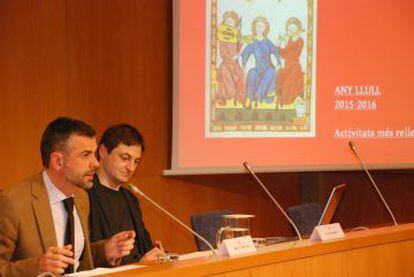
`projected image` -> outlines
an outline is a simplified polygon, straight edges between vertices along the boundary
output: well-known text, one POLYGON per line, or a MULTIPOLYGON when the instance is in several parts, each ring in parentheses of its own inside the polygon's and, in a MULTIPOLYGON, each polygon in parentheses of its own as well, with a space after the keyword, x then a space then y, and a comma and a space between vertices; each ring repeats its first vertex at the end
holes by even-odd
POLYGON ((206 137, 315 137, 315 68, 316 8, 316 1, 308 0, 208 0, 207 5, 206 30, 207 35, 206 44, 206 137))

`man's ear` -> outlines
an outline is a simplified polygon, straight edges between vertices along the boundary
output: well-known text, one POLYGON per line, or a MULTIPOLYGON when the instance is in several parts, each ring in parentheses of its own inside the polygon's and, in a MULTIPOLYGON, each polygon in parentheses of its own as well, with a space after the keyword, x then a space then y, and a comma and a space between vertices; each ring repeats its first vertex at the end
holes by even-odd
POLYGON ((55 151, 56 152, 52 152, 50 156, 50 161, 49 168, 53 169, 55 171, 59 171, 63 168, 63 164, 64 160, 63 154, 64 153, 55 151))
POLYGON ((101 159, 106 157, 108 154, 108 150, 104 144, 101 144, 99 147, 98 151, 99 155, 99 160, 101 160, 101 159))

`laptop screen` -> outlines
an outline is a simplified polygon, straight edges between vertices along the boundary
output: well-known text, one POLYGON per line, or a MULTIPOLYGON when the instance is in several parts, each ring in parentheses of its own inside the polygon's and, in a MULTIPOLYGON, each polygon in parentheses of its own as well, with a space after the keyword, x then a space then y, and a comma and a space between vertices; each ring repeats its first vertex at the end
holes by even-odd
POLYGON ((329 224, 331 221, 337 209, 339 203, 343 195, 346 185, 347 184, 340 184, 342 185, 335 186, 332 191, 323 212, 318 224, 318 225, 322 225, 329 224))

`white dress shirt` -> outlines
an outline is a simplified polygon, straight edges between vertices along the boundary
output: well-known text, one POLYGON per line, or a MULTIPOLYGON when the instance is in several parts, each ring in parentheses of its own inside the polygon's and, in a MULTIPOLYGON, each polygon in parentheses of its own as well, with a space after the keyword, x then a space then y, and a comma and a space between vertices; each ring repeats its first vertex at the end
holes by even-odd
MULTIPOLYGON (((73 197, 74 196, 66 196, 54 185, 45 171, 44 170, 42 175, 48 195, 53 218, 56 235, 57 243, 59 247, 64 247, 64 242, 67 220, 67 212, 63 204, 63 200, 69 197, 73 197)), ((85 240, 82 228, 78 214, 75 206, 74 209, 75 235, 75 264, 74 269, 76 273, 79 264, 79 260, 84 248, 85 240)))

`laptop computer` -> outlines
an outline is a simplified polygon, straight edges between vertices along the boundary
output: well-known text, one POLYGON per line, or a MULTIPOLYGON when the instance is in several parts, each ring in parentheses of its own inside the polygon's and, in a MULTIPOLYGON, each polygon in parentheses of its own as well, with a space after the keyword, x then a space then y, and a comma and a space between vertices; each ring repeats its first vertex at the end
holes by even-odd
POLYGON ((336 211, 340 201, 342 198, 346 185, 347 184, 342 184, 334 187, 326 204, 324 210, 318 223, 318 225, 322 225, 329 224, 331 221, 336 211))
MULTIPOLYGON (((327 202, 316 226, 320 225, 329 224, 333 217, 342 198, 346 185, 347 184, 342 184, 334 187, 332 190, 327 202)), ((275 237, 265 237, 266 244, 271 244, 295 240, 298 238, 295 236, 277 236, 275 237)), ((310 233, 308 234, 303 234, 302 237, 305 238, 310 238, 310 233)))

